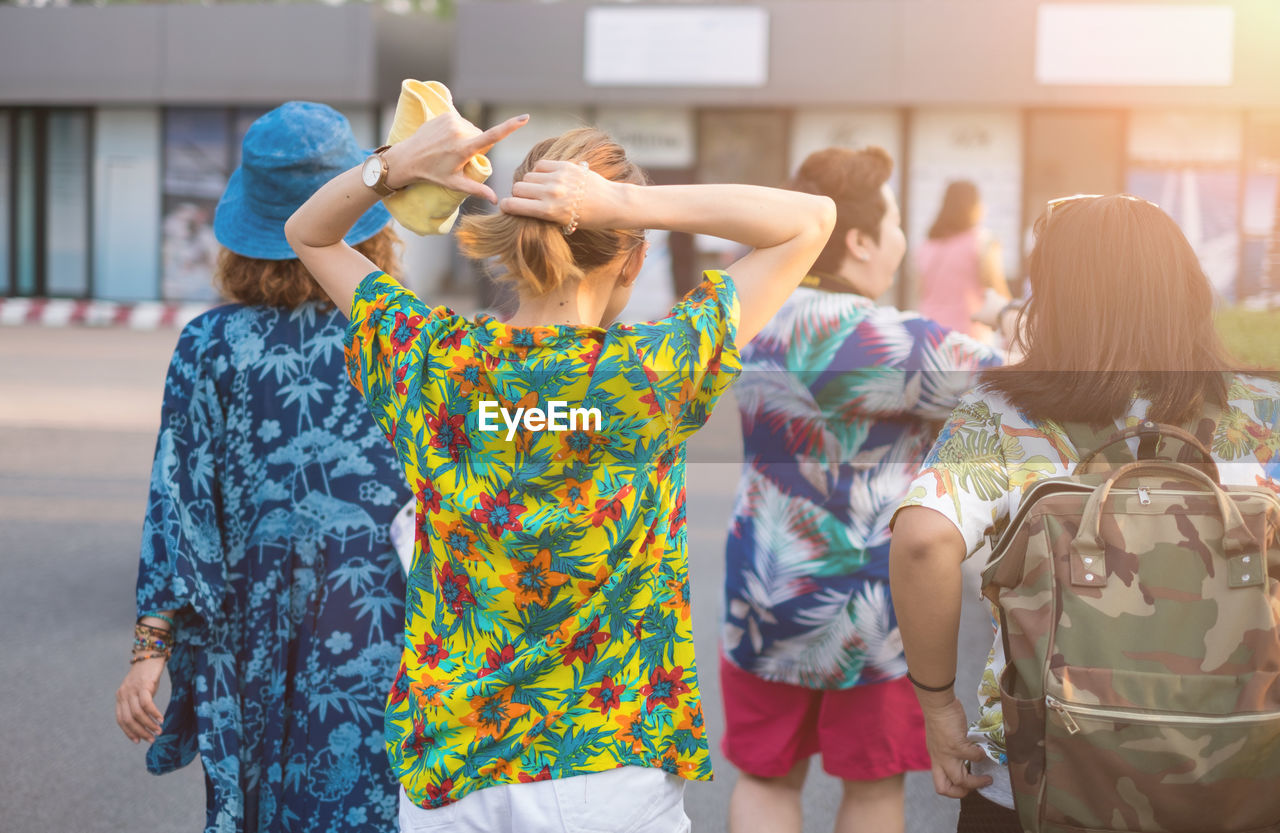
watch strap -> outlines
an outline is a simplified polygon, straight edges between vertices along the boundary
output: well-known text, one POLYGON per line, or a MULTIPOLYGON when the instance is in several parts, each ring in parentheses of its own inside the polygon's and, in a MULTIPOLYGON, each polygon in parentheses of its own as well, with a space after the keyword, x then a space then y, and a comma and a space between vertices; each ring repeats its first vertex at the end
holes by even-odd
POLYGON ((389 170, 384 154, 392 145, 387 144, 380 147, 373 151, 373 155, 379 159, 381 166, 381 170, 378 178, 374 184, 370 187, 378 194, 385 197, 396 193, 396 189, 389 187, 386 182, 389 170))

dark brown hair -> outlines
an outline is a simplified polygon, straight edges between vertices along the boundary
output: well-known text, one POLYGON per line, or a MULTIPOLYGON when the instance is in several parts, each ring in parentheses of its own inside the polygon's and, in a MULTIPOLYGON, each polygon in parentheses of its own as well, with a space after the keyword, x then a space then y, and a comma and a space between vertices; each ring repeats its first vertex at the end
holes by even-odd
MULTIPOLYGON (((579 280, 589 271, 610 262, 620 254, 632 252, 644 242, 643 230, 580 229, 566 238, 558 224, 539 219, 499 213, 467 216, 462 219, 455 238, 463 254, 478 261, 496 257, 505 271, 495 277, 528 288, 533 294, 546 294, 568 281, 579 280)), ((532 148, 514 174, 513 182, 519 182, 541 159, 587 162, 593 172, 611 181, 647 185, 647 178, 643 170, 628 159, 623 148, 607 134, 595 128, 582 127, 540 142, 532 148)))
POLYGON ((947 187, 938 214, 928 233, 928 239, 942 239, 967 231, 976 225, 975 208, 980 200, 978 188, 973 182, 964 180, 950 182, 947 187))
POLYGON ((833 147, 810 153, 787 186, 791 190, 831 197, 837 207, 836 223, 826 245, 814 264, 815 271, 838 272, 847 251, 845 239, 850 229, 856 229, 879 244, 880 226, 888 207, 881 190, 892 174, 893 162, 889 154, 880 147, 868 146, 857 150, 833 147))
POLYGON ((1126 195, 1080 198, 1059 204, 1036 221, 1036 243, 1030 258, 1031 299, 1023 311, 1017 339, 1026 356, 1016 365, 984 372, 982 381, 1034 419, 1101 424, 1123 415, 1138 394, 1151 401, 1150 419, 1186 424, 1208 404, 1225 403, 1228 371, 1232 363, 1216 331, 1213 318, 1214 294, 1194 252, 1175 222, 1155 205, 1126 195))
MULTIPOLYGON (((332 304, 325 292, 299 259, 279 260, 266 260, 247 257, 223 248, 219 254, 214 279, 215 286, 227 300, 248 305, 295 307, 309 301, 332 304)), ((400 239, 390 226, 386 226, 373 236, 353 247, 381 269, 394 276, 400 272, 400 251, 402 247, 400 239)))

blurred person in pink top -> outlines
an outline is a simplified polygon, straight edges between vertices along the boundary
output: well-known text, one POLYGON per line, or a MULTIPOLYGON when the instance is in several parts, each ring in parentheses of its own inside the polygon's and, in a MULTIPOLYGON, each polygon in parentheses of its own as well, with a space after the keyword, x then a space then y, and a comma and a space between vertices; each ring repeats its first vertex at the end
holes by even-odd
POLYGON ((925 241, 915 254, 915 266, 920 289, 919 313, 949 328, 989 343, 993 333, 988 326, 974 320, 974 316, 983 306, 988 289, 1008 300, 1010 293, 1003 271, 1000 245, 981 224, 985 211, 976 185, 968 180, 949 182, 937 216, 925 241))

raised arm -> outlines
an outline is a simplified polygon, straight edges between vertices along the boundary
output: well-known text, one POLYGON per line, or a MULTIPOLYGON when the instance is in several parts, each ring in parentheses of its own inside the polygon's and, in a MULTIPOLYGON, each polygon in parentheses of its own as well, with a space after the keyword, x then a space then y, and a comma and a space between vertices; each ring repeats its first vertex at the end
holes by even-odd
POLYGON ((641 186, 612 182, 573 163, 543 160, 512 189, 513 196, 499 203, 505 213, 541 218, 563 224, 571 223, 574 200, 565 198, 582 188, 576 219, 580 228, 634 228, 659 229, 717 236, 750 246, 753 250, 727 269, 736 284, 741 312, 736 341, 740 348, 758 333, 804 277, 826 242, 836 221, 835 205, 829 198, 779 189, 742 185, 641 186))
MULTIPOLYGON (((296 254, 342 313, 348 315, 356 287, 365 275, 380 268, 344 242, 343 238, 359 218, 381 198, 374 190, 363 183, 358 166, 343 173, 328 182, 294 213, 285 226, 286 237, 296 254)), ((528 116, 515 117, 483 132, 456 114, 448 113, 431 119, 409 138, 391 147, 383 156, 388 165, 387 186, 398 189, 420 182, 429 182, 495 202, 497 197, 490 188, 465 176, 462 170, 473 155, 486 152, 502 139, 527 122, 528 116)))

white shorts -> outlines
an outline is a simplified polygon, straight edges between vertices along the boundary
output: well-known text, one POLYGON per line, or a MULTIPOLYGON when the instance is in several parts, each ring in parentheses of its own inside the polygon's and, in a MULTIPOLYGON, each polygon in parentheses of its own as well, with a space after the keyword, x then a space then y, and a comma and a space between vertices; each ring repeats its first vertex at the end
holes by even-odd
POLYGON ((400 833, 427 831, 474 833, 688 833, 691 827, 683 806, 685 780, 660 769, 630 766, 611 770, 537 782, 498 785, 480 789, 447 806, 429 810, 415 805, 401 787, 399 809, 400 833))

